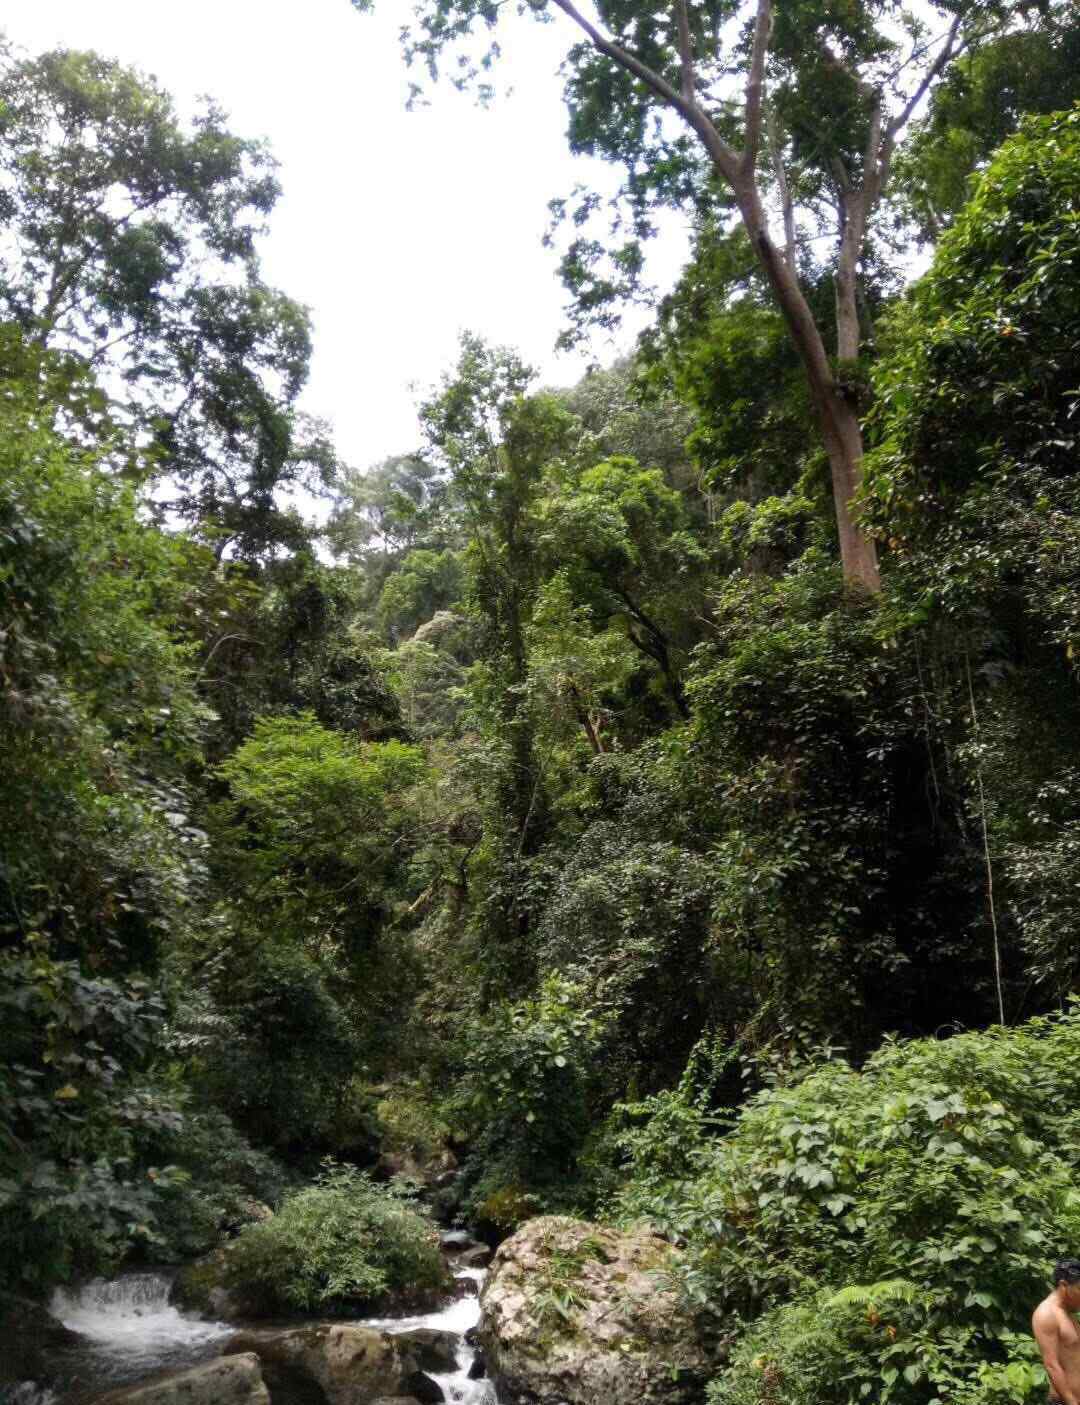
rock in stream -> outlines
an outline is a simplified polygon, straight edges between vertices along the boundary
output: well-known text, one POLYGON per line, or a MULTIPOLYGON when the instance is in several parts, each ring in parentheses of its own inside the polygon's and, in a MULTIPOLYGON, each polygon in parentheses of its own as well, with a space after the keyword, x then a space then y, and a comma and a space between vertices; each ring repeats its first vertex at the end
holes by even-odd
POLYGON ((509 1405, 681 1405, 699 1396, 711 1368, 696 1326, 664 1276, 674 1261, 675 1249, 647 1228, 621 1232, 567 1217, 547 1216, 530 1220, 500 1246, 481 1296, 481 1321, 477 1335, 500 1400, 509 1405))

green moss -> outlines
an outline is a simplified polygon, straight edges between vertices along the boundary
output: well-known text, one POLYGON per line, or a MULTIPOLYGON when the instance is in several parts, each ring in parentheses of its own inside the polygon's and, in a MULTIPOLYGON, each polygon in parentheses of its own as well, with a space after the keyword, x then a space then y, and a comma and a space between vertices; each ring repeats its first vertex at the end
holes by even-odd
POLYGON ((173 1299, 182 1306, 197 1311, 211 1311, 211 1294, 226 1285, 226 1270, 225 1251, 218 1251, 204 1258, 184 1266, 175 1279, 172 1291, 173 1299))
POLYGON ((485 1234, 492 1233, 501 1236, 512 1232, 537 1213, 538 1203, 535 1197, 519 1185, 513 1184, 501 1188, 488 1195, 476 1208, 475 1223, 478 1230, 485 1234))

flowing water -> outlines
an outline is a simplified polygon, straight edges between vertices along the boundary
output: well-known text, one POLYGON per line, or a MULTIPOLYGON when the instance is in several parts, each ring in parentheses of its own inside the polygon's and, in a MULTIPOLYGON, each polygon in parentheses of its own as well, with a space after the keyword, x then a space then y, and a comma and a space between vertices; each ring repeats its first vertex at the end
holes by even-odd
MULTIPOLYGON (((220 1322, 209 1322, 175 1308, 169 1301, 171 1278, 163 1273, 127 1274, 112 1280, 94 1280, 77 1291, 57 1291, 52 1302, 52 1314, 87 1340, 85 1345, 71 1351, 59 1365, 65 1384, 61 1395, 26 1384, 5 1395, 4 1405, 51 1405, 79 1399, 112 1386, 134 1382, 159 1372, 181 1370, 217 1356, 238 1327, 220 1322)), ((457 1337, 457 1362, 455 1371, 433 1375, 450 1405, 498 1405, 489 1381, 468 1378, 477 1353, 464 1339, 480 1319, 479 1299, 474 1295, 453 1299, 436 1312, 412 1317, 357 1319, 358 1324, 393 1333, 423 1328, 452 1333, 457 1337)), ((482 1270, 468 1269, 454 1274, 459 1281, 472 1280, 478 1292, 485 1276, 482 1270)))
MULTIPOLYGON (((365 1319, 363 1324, 392 1333, 420 1328, 431 1328, 452 1333, 458 1336, 456 1372, 446 1374, 430 1373, 440 1386, 447 1402, 459 1402, 463 1405, 496 1405, 496 1397, 489 1380, 471 1380, 468 1375, 477 1353, 465 1340, 465 1334, 478 1324, 480 1315, 479 1298, 474 1295, 461 1297, 434 1313, 407 1318, 365 1319)), ((454 1275, 458 1281, 471 1279, 480 1287, 485 1276, 482 1270, 463 1270, 454 1275)))

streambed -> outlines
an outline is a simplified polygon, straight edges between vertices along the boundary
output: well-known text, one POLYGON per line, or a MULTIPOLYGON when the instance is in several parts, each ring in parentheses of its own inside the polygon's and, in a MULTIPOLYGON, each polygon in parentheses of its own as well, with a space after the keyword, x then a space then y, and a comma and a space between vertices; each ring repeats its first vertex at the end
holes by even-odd
MULTIPOLYGON (((64 1351, 56 1363, 63 1385, 57 1392, 27 1385, 15 1388, 6 1398, 13 1405, 76 1405, 112 1387, 130 1384, 162 1372, 184 1370, 220 1355, 237 1331, 267 1328, 266 1322, 248 1324, 207 1321, 175 1307, 169 1300, 173 1277, 165 1272, 142 1272, 89 1282, 77 1291, 58 1290, 51 1304, 53 1315, 85 1339, 79 1347, 64 1351)), ((464 1338, 480 1319, 478 1292, 486 1274, 480 1269, 456 1271, 455 1280, 475 1284, 475 1293, 451 1299, 436 1311, 422 1315, 354 1319, 353 1324, 391 1333, 431 1328, 457 1337, 456 1370, 430 1374, 452 1405, 498 1405, 489 1381, 469 1379, 476 1352, 464 1338)))

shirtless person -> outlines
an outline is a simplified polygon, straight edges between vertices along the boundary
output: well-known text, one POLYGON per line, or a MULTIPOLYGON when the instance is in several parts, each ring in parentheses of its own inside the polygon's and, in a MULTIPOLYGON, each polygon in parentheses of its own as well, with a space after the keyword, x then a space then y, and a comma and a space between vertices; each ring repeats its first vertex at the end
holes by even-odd
POLYGON ((1080 1259, 1062 1259, 1054 1268, 1052 1291, 1035 1310, 1032 1320, 1033 1330, 1050 1382, 1049 1405, 1080 1405, 1080 1326, 1072 1315, 1080 1309, 1080 1259))

